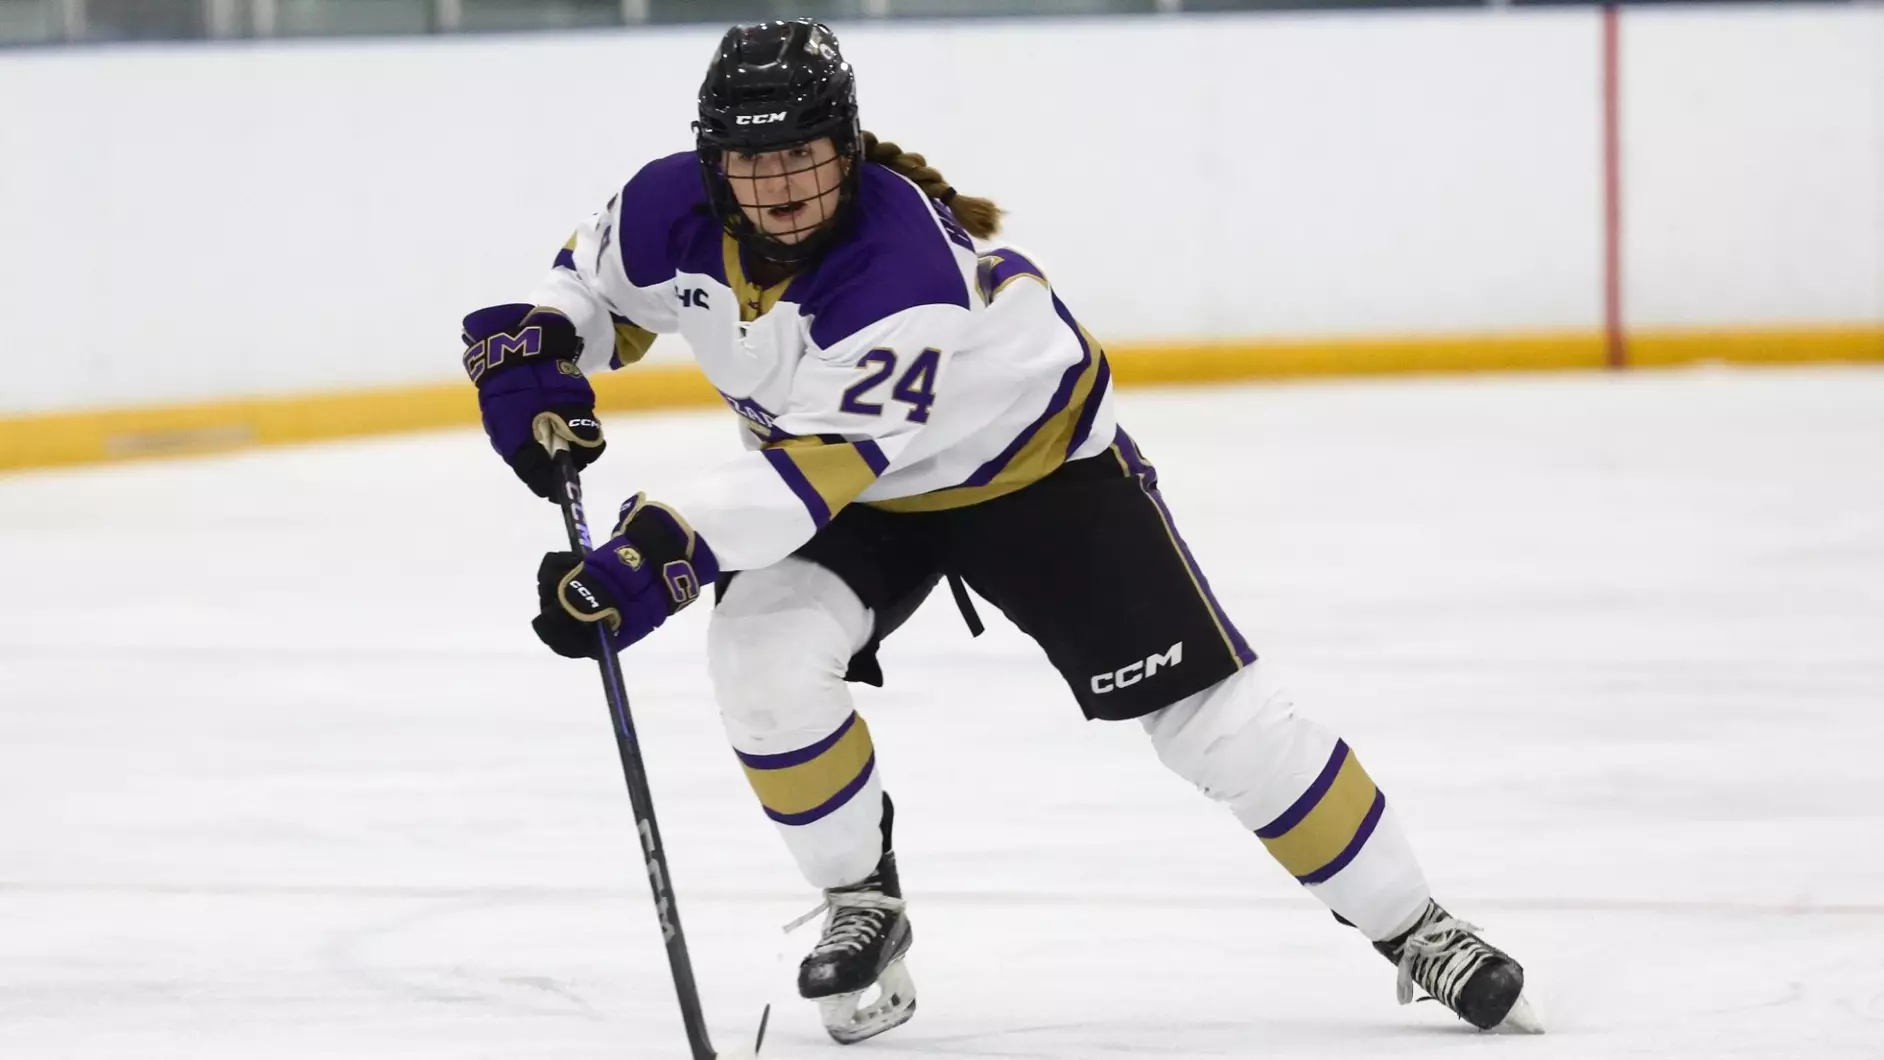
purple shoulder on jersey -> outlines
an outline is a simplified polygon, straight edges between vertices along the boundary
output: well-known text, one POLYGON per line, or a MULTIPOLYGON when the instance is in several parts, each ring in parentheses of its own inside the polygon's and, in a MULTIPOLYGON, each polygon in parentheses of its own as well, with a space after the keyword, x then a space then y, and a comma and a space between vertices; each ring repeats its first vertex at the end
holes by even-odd
POLYGON ((615 233, 623 269, 630 282, 638 287, 650 287, 669 282, 678 271, 711 275, 724 280, 720 225, 708 207, 695 153, 687 150, 647 163, 622 189, 619 213, 622 231, 615 233))
POLYGON ((1047 282, 1043 272, 1029 259, 1018 251, 1007 247, 1000 247, 988 251, 979 258, 978 281, 984 301, 990 301, 1009 281, 1024 276, 1031 276, 1043 283, 1047 282))
MULTIPOLYGON (((787 291, 786 298, 800 304, 802 313, 812 317, 811 340, 827 348, 858 331, 903 310, 925 305, 970 306, 968 287, 951 250, 952 241, 973 249, 965 232, 947 233, 931 215, 926 195, 881 165, 867 162, 860 176, 854 225, 850 233, 787 291)), ((947 225, 959 230, 952 216, 941 210, 947 225)))

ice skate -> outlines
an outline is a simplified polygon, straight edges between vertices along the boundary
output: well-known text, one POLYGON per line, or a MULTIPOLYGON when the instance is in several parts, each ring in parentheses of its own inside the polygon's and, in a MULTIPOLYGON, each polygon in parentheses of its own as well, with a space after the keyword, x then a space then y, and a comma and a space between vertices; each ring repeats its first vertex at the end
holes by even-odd
POLYGON ((1421 989, 1460 1017, 1480 1029, 1540 1033, 1544 1030, 1524 993, 1524 971, 1516 961, 1476 936, 1477 926, 1457 920, 1432 901, 1411 930, 1395 939, 1374 943, 1376 949, 1398 966, 1397 994, 1400 1004, 1412 1003, 1421 989))
POLYGON ((825 891, 825 903, 803 919, 807 920, 822 911, 827 913, 821 938, 800 965, 798 986, 801 996, 818 1003, 823 1024, 832 1038, 843 1044, 859 1042, 900 1025, 914 1016, 916 997, 912 981, 903 964, 913 938, 900 890, 893 854, 886 854, 871 877, 857 884, 825 891), (874 987, 875 998, 865 1000, 874 987))

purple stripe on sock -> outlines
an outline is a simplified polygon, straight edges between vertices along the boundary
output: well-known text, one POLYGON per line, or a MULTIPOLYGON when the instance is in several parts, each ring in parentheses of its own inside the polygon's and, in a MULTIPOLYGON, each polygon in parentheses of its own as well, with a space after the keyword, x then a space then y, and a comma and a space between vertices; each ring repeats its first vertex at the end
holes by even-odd
POLYGON ((832 513, 823 499, 784 449, 780 448, 763 449, 764 456, 807 509, 815 525, 821 528, 831 520, 832 513))
POLYGON ((1110 381, 1109 364, 1101 350, 1095 381, 1079 417, 1073 437, 1067 448, 1065 456, 1069 459, 1088 439, 1110 381))
POLYGON ((857 777, 826 802, 808 811, 795 814, 778 813, 766 807, 766 815, 778 823, 788 825, 807 825, 828 816, 851 800, 867 783, 874 771, 874 754, 871 755, 857 777))
POLYGON ((1375 798, 1353 839, 1333 861, 1309 874, 1296 878, 1305 885, 1322 883, 1331 878, 1344 868, 1355 858, 1371 836, 1384 812, 1385 804, 1384 792, 1377 791, 1375 798))
POLYGON ((1276 839, 1287 833, 1312 811, 1329 790, 1349 755, 1349 749, 1344 740, 1338 740, 1325 767, 1304 794, 1276 819, 1255 831, 1258 837, 1264 839, 1276 839))
POLYGON ((874 474, 881 476, 887 468, 889 462, 879 446, 873 441, 866 439, 854 443, 856 449, 874 474))
POLYGON ((751 754, 734 751, 744 766, 760 770, 777 770, 804 764, 822 755, 836 745, 853 727, 859 718, 853 711, 832 734, 807 747, 777 754, 751 754))

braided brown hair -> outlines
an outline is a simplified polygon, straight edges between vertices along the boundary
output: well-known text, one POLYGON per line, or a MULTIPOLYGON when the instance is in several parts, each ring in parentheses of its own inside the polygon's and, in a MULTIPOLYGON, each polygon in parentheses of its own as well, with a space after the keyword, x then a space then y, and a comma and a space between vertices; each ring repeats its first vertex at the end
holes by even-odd
POLYGON ((918 185, 929 197, 947 205, 968 232, 978 238, 989 238, 998 232, 1004 211, 989 199, 958 194, 921 154, 907 152, 894 143, 880 141, 876 135, 867 131, 862 133, 864 155, 867 161, 884 165, 918 185))

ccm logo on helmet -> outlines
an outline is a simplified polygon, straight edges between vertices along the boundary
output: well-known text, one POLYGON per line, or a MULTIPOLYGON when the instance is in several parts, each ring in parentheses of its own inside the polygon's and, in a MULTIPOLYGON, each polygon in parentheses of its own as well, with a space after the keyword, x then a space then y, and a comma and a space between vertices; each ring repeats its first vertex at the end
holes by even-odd
POLYGON ((735 125, 759 125, 775 123, 786 119, 788 112, 776 112, 764 114, 744 115, 738 116, 735 121, 735 125))
POLYGON ((1162 668, 1178 666, 1183 660, 1183 643, 1179 641, 1162 653, 1155 654, 1143 660, 1131 663, 1115 671, 1092 676, 1089 681, 1093 694, 1106 694, 1115 690, 1128 687, 1154 675, 1162 668))

